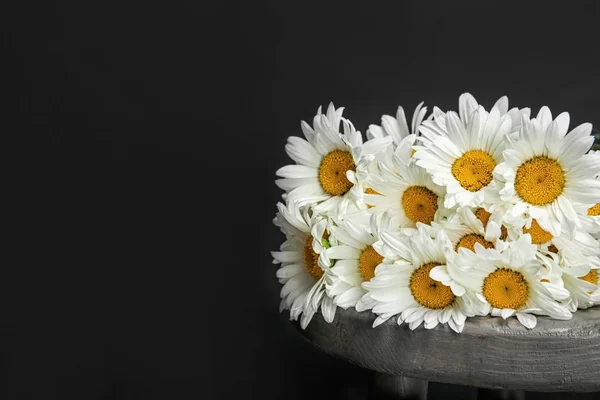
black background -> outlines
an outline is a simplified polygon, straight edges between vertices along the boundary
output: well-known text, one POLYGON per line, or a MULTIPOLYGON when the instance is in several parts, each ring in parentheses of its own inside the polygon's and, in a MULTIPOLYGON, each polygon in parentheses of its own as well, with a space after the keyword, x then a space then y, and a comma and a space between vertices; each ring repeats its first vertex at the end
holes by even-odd
MULTIPOLYGON (((295 398, 364 399, 368 391, 369 372, 330 358, 305 343, 278 310, 279 289, 270 255, 283 238, 271 223, 280 192, 273 183, 275 170, 289 162, 283 148, 288 135, 300 135, 299 120, 311 121, 318 106, 333 101, 362 133, 384 113, 393 114, 399 104, 410 110, 419 102, 456 110, 459 94, 469 90, 486 108, 505 93, 514 105, 570 112, 572 124, 600 122, 599 22, 597 2, 416 1, 370 2, 137 2, 13 2, 2 5, 3 49, 2 66, 2 130, 6 159, 18 156, 2 173, 15 187, 5 186, 6 218, 11 220, 0 288, 0 399, 98 399, 295 398)), ((432 385, 430 398, 475 396, 466 389, 432 385)))

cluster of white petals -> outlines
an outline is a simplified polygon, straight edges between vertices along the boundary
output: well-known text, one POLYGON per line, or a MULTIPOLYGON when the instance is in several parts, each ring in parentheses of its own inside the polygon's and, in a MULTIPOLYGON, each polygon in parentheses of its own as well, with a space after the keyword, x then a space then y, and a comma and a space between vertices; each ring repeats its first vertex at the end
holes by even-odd
POLYGON ((413 329, 422 326, 429 330, 442 323, 461 333, 468 318, 479 316, 515 318, 528 329, 535 328, 538 316, 567 320, 578 310, 600 304, 598 277, 600 266, 600 151, 591 150, 594 143, 591 124, 585 123, 570 129, 569 113, 564 112, 554 117, 546 106, 533 116, 529 108, 509 108, 507 97, 502 97, 487 111, 469 93, 459 97, 458 111, 443 111, 434 106, 430 116, 421 102, 409 122, 401 106, 395 116, 383 115, 380 125, 369 125, 365 138, 343 114, 343 110, 330 104, 325 114, 320 107, 311 124, 301 122, 303 137, 289 137, 284 150, 295 163, 278 169, 276 183, 284 192, 274 222, 286 237, 278 252, 272 252, 274 263, 280 264, 276 274, 281 284, 281 305, 304 329, 318 311, 328 323, 334 320, 337 307, 375 314, 373 327, 392 319, 413 329))

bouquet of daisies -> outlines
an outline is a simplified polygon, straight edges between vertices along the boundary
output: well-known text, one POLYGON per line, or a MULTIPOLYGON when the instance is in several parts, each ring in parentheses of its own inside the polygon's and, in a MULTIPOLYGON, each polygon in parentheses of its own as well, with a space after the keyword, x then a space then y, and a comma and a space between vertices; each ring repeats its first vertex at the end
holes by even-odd
POLYGON ((282 285, 280 310, 287 310, 304 330, 318 309, 328 323, 334 320, 337 307, 376 314, 374 327, 391 318, 414 329, 423 324, 427 330, 446 323, 456 332, 462 332, 466 319, 473 316, 514 317, 527 328, 535 328, 537 315, 568 321, 574 312, 600 303, 598 272, 600 265, 600 150, 591 150, 594 143, 591 124, 585 123, 569 131, 569 113, 562 113, 554 118, 546 106, 532 118, 530 108, 509 108, 507 97, 501 97, 489 111, 484 108, 468 92, 459 97, 458 113, 434 108, 429 117, 423 103, 417 106, 409 123, 401 106, 394 117, 384 114, 379 125, 369 125, 365 140, 350 121, 342 116, 343 109, 330 105, 324 114, 320 107, 311 125, 303 121, 301 127, 304 138, 290 136, 284 149, 295 163, 278 169, 276 184, 284 191, 274 222, 286 237, 279 251, 271 252, 275 263, 281 263, 276 275, 282 285))

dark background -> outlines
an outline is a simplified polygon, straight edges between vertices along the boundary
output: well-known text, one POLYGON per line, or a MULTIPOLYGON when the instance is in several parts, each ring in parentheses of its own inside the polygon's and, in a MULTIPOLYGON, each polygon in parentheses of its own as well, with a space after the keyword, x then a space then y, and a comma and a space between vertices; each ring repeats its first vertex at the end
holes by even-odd
MULTIPOLYGON (((9 237, 0 288, 0 399, 137 399, 304 398, 365 399, 369 389, 369 372, 328 357, 309 346, 278 311, 279 289, 270 255, 283 239, 271 222, 280 193, 273 183, 275 170, 289 162, 283 150, 287 135, 300 135, 299 120, 311 121, 318 106, 334 101, 363 133, 385 113, 393 115, 399 104, 410 110, 419 102, 456 110, 459 95, 468 90, 487 108, 506 93, 514 106, 551 107, 555 114, 568 109, 572 123, 599 122, 600 82, 598 71, 599 7, 595 1, 553 3, 492 1, 294 2, 39 2, 6 2, 0 11, 3 35, 1 124, 6 158, 18 157, 4 169, 5 200, 14 200, 5 210, 9 237)), ((454 397, 475 398, 473 390, 432 384, 430 398, 454 397)))

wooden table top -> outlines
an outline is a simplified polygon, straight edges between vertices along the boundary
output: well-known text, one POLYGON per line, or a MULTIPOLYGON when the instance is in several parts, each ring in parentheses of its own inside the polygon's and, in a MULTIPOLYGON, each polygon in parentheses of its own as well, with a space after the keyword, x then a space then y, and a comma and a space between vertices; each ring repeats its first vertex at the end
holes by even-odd
POLYGON ((323 351, 352 363, 375 371, 431 381, 487 388, 497 388, 543 392, 583 392, 600 391, 600 307, 575 312, 571 321, 560 321, 538 316, 537 327, 529 331, 513 317, 508 319, 485 317, 468 318, 462 333, 458 334, 445 325, 440 325, 430 331, 421 326, 412 332, 406 324, 398 326, 394 317, 376 328, 371 327, 376 316, 368 312, 357 313, 354 309, 343 310, 338 308, 335 320, 330 324, 325 322, 320 314, 315 315, 305 332, 298 328, 307 339, 323 351))

